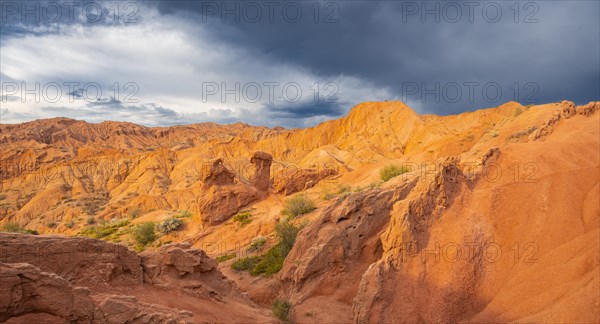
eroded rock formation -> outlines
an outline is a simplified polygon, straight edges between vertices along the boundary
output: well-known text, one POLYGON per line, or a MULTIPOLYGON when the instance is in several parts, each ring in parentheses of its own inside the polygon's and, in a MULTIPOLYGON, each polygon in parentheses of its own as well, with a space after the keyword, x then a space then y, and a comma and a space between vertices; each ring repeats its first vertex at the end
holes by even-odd
POLYGON ((253 155, 250 161, 255 167, 255 171, 252 179, 249 183, 237 178, 236 174, 225 166, 222 159, 217 159, 213 161, 204 179, 204 190, 203 194, 198 201, 198 209, 200 210, 203 221, 208 225, 215 225, 225 221, 237 213, 244 207, 268 194, 270 183, 270 167, 273 159, 271 155, 265 152, 257 151, 253 155))
POLYGON ((319 170, 313 169, 302 169, 292 168, 276 175, 273 185, 277 193, 283 193, 284 195, 288 195, 314 187, 319 181, 333 176, 337 174, 336 169, 327 168, 319 170))
POLYGON ((260 151, 256 151, 253 155, 250 162, 255 165, 255 175, 254 173, 253 183, 257 190, 262 191, 260 192, 268 193, 270 182, 270 169, 272 162, 273 158, 270 154, 260 151))
POLYGON ((146 253, 141 257, 122 246, 92 239, 40 236, 0 233, 3 260, 0 264, 0 321, 29 314, 39 313, 51 315, 70 322, 85 323, 193 323, 209 321, 234 322, 239 321, 256 322, 271 322, 269 318, 237 290, 233 284, 216 268, 216 262, 202 251, 183 244, 167 245, 156 251, 146 253), (39 254, 45 245, 54 253, 39 254), (228 315, 222 315, 222 309, 231 309, 228 315), (16 263, 17 258, 29 263, 16 263))
POLYGON ((63 237, 11 234, 2 233, 0 237, 0 262, 11 263, 30 263, 47 272, 55 273, 77 285, 100 285, 109 286, 114 284, 125 285, 140 285, 143 281, 143 272, 141 258, 133 251, 124 246, 107 242, 100 240, 76 237, 67 239, 63 237))

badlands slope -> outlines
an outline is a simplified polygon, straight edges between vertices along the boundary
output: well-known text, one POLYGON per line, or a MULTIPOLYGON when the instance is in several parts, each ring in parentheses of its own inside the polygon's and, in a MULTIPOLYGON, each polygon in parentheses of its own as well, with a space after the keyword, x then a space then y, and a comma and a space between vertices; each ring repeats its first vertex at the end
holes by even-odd
MULTIPOLYGON (((525 107, 516 102, 453 116, 419 115, 401 102, 364 103, 354 107, 346 117, 303 130, 272 129, 241 124, 226 125, 202 124, 164 128, 149 128, 128 123, 107 122, 96 124, 61 118, 0 126, 0 227, 13 224, 45 235, 1 234, 3 246, 17 246, 2 250, 2 285, 26 273, 38 281, 60 280, 66 300, 81 300, 77 306, 51 306, 28 299, 0 305, 0 320, 26 313, 45 312, 48 316, 109 323, 116 308, 136 309, 139 315, 154 309, 158 320, 201 322, 277 322, 268 309, 276 297, 293 303, 292 321, 303 323, 526 322, 598 322, 600 314, 599 101, 580 107, 564 102, 525 107), (85 237, 88 229, 104 222, 125 225, 103 239, 138 249, 127 228, 145 222, 159 222, 175 215, 185 215, 183 229, 159 237, 141 256, 131 252, 126 280, 121 278, 123 260, 109 260, 91 267, 112 269, 112 275, 87 284, 77 266, 58 268, 44 258, 15 258, 20 248, 51 241, 61 247, 76 243, 44 234, 85 237), (274 228, 287 198, 302 194, 315 202, 318 209, 293 221, 305 224, 280 272, 267 278, 230 269, 235 259, 216 264, 210 257, 243 251, 260 234, 275 244, 274 228), (382 183, 379 170, 391 164, 406 166, 409 172, 382 183), (173 262, 147 261, 173 254, 196 260, 192 268, 173 262), (241 211, 250 211, 252 222, 242 227, 232 217, 241 211), (173 304, 169 299, 183 294, 187 301, 173 304), (83 299, 80 285, 92 290, 83 299), (113 292, 102 287, 106 282, 115 287, 113 292), (121 304, 105 306, 114 299, 121 304), (163 245, 182 242, 188 245, 163 245)), ((79 237, 86 244, 112 244, 79 237)), ((148 321, 134 315, 130 320, 148 321)))

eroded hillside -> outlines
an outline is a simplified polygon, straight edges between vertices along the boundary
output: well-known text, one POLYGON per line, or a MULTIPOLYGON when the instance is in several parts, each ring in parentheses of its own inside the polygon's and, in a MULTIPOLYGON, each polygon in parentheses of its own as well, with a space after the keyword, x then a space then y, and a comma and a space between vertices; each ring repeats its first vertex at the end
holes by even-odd
MULTIPOLYGON (((599 238, 600 214, 599 101, 577 107, 569 101, 558 103, 526 107, 512 101, 499 107, 451 116, 419 115, 400 102, 366 103, 354 107, 348 116, 307 129, 271 129, 240 124, 227 125, 203 124, 165 128, 149 128, 127 123, 90 124, 68 119, 53 119, 0 127, 1 159, 0 226, 16 231, 100 238, 154 254, 173 247, 165 244, 183 242, 219 259, 218 268, 241 289, 242 311, 210 319, 221 322, 261 318, 275 299, 289 301, 293 308, 290 316, 297 323, 500 322, 595 322, 600 315, 599 238), (273 247, 283 245, 275 225, 285 220, 302 227, 281 267, 261 269, 263 274, 231 269, 242 260, 266 259, 273 247), (151 222, 173 229, 159 231, 150 241, 141 244, 135 230, 151 222), (315 206, 301 215, 289 214, 289 200, 296 197, 310 201, 315 206), (399 175, 382 181, 382 170, 392 165, 399 167, 399 175)), ((141 287, 161 285, 165 280, 152 280, 156 270, 145 270, 148 277, 141 287)), ((98 306, 103 297, 93 295, 84 301, 98 306)), ((10 272, 38 272, 34 269, 10 266, 10 272)), ((180 283, 169 279, 168 284, 184 290, 180 283)), ((63 276, 61 270, 39 268, 63 276)), ((229 293, 214 289, 221 296, 229 293)))

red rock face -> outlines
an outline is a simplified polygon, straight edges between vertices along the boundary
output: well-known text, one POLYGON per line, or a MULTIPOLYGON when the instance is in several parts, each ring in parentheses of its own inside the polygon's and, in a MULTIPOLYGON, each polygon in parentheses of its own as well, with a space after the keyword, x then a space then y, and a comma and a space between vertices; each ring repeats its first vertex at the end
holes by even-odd
POLYGON ((0 233, 3 251, 0 266, 0 321, 28 314, 41 313, 80 323, 198 323, 215 317, 233 322, 232 318, 240 318, 250 321, 270 321, 231 284, 216 267, 217 263, 201 250, 193 249, 188 245, 167 245, 156 251, 145 254, 141 257, 122 246, 92 239, 38 236, 0 233), (227 316, 220 316, 223 307, 235 309, 227 316), (183 302, 176 307, 170 302, 177 301, 183 302), (22 262, 15 263, 17 257, 22 258, 22 262), (45 247, 46 253, 39 254, 45 247), (57 258, 66 258, 58 262, 57 258), (152 297, 159 295, 163 298, 152 297))

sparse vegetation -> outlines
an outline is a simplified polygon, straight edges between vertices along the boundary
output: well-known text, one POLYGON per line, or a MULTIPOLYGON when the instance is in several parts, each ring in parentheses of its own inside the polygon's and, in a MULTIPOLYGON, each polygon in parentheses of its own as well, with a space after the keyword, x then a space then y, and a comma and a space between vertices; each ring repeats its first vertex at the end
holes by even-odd
POLYGON ((276 299, 273 303, 272 306, 272 311, 274 316, 280 320, 286 323, 289 322, 289 316, 292 310, 292 305, 289 301, 276 299))
POLYGON ((381 186, 382 182, 378 181, 374 182, 370 184, 369 183, 369 187, 370 189, 379 188, 381 186))
POLYGON ((49 221, 51 222, 46 223, 46 226, 49 228, 55 228, 57 225, 57 223, 53 221, 49 221))
POLYGON ((286 257, 294 244, 299 231, 305 226, 301 225, 296 225, 292 224, 289 220, 284 219, 276 224, 275 230, 278 238, 281 244, 283 244, 284 254, 286 257))
POLYGON ((39 234, 37 230, 32 230, 21 227, 18 223, 14 222, 9 222, 2 226, 0 230, 1 232, 14 233, 37 235, 39 234))
POLYGON ((302 227, 292 224, 289 220, 285 219, 276 224, 276 232, 279 239, 279 243, 272 247, 263 255, 244 258, 239 260, 232 264, 232 269, 239 271, 249 271, 251 275, 255 276, 260 275, 269 276, 280 271, 287 256, 291 250, 298 234, 302 227))
POLYGON ((10 223, 6 223, 2 228, 2 232, 16 233, 20 233, 23 229, 18 223, 14 222, 8 222, 10 223))
POLYGON ((193 216, 193 215, 189 210, 186 210, 182 211, 175 217, 180 218, 189 218, 193 216))
POLYGON ((265 237, 263 236, 257 236, 257 237, 253 239, 248 248, 248 252, 254 252, 259 250, 265 245, 267 241, 265 237))
POLYGON ((219 263, 235 258, 238 255, 235 252, 233 253, 226 254, 219 256, 216 257, 216 261, 219 263))
POLYGON ((515 133, 511 135, 506 139, 511 140, 512 140, 520 138, 520 137, 528 135, 534 132, 537 128, 536 126, 532 126, 522 131, 515 133))
POLYGON ((386 166, 380 170, 380 177, 383 182, 385 182, 397 176, 401 175, 410 171, 407 167, 402 166, 402 167, 395 165, 388 165, 386 166))
POLYGON ((278 272, 282 269, 285 258, 287 255, 282 247, 281 242, 268 250, 265 254, 261 256, 260 261, 250 270, 250 274, 254 276, 260 275, 269 276, 278 272))
MULTIPOLYGON (((108 237, 116 233, 122 227, 124 227, 130 224, 130 221, 125 219, 126 220, 116 220, 108 222, 103 222, 99 224, 85 227, 84 229, 80 231, 79 235, 95 238, 103 239, 108 237)), ((88 218, 88 225, 90 221, 90 218, 88 218)))
POLYGON ((96 221, 94 217, 93 216, 89 216, 86 221, 86 222, 88 225, 92 225, 96 223, 96 221))
POLYGON ((520 115, 521 113, 522 115, 523 110, 519 107, 517 107, 514 112, 514 117, 516 117, 520 115))
POLYGON ((132 231, 133 237, 138 244, 145 246, 150 243, 156 239, 155 227, 155 223, 151 222, 148 222, 137 225, 132 231))
POLYGON ((129 211, 129 215, 131 219, 134 219, 140 216, 141 214, 141 209, 137 207, 129 211))
POLYGON ((348 192, 344 192, 344 193, 340 195, 338 199, 341 199, 342 200, 351 195, 351 193, 349 190, 348 192))
POLYGON ((66 227, 70 229, 74 227, 75 226, 75 222, 72 220, 68 222, 65 225, 66 227))
POLYGON ((2 194, 0 194, 0 201, 5 200, 6 199, 6 195, 2 194))
POLYGON ((286 200, 284 209, 282 210, 282 214, 292 218, 309 213, 316 209, 315 203, 311 199, 304 195, 298 195, 287 200, 286 200))
POLYGON ((366 188, 362 186, 358 186, 354 188, 353 191, 353 192, 357 193, 355 192, 361 192, 365 190, 366 188))
POLYGON ((252 222, 252 214, 248 211, 243 211, 234 216, 233 220, 236 222, 238 222, 239 226, 242 227, 252 222))
POLYGON ((332 199, 336 196, 332 192, 323 190, 321 194, 321 199, 327 201, 332 199))
POLYGON ((183 221, 178 218, 174 217, 170 217, 157 225, 156 228, 161 234, 167 234, 180 229, 183 225, 183 221))
POLYGON ((251 270, 261 261, 262 257, 258 256, 251 256, 253 257, 248 257, 240 259, 235 262, 231 265, 231 268, 237 271, 247 271, 251 270))
POLYGON ((347 185, 341 185, 338 187, 338 191, 337 193, 338 195, 342 195, 351 191, 351 187, 347 185))

